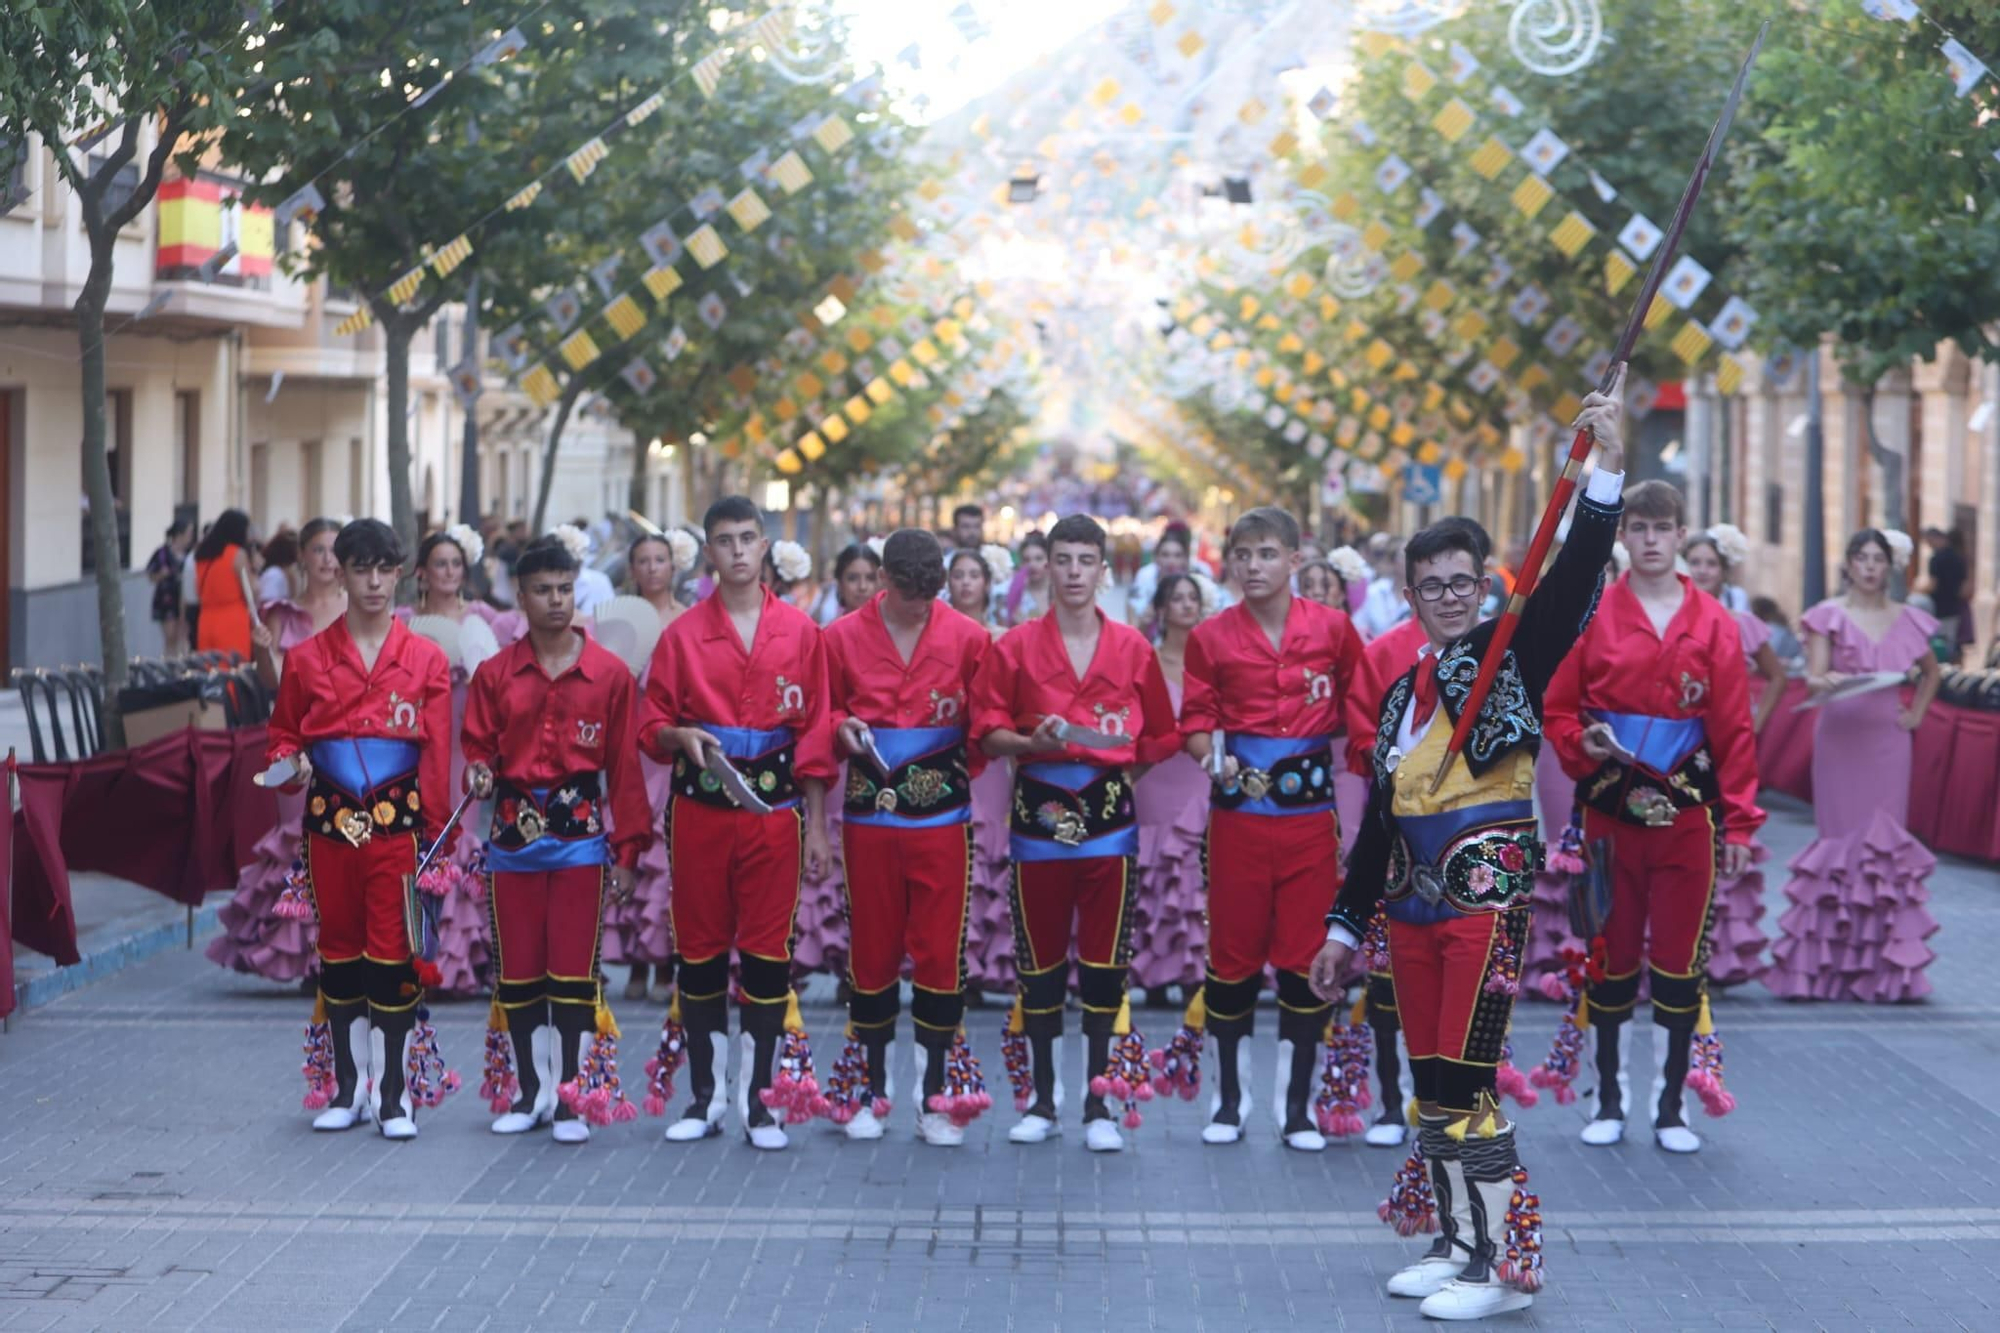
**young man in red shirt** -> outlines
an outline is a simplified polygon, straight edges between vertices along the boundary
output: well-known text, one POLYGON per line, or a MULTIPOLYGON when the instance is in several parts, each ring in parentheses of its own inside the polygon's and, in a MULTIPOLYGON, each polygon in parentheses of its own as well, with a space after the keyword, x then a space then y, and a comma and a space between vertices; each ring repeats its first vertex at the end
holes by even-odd
MULTIPOLYGON (((1171 699, 1152 648, 1137 631, 1102 616, 1095 601, 1105 568, 1106 532, 1086 515, 1061 519, 1049 532, 1052 607, 1048 614, 1010 630, 988 653, 975 681, 972 733, 988 757, 1017 760, 1011 829, 1019 1023, 1031 1050, 1033 1098, 1008 1138, 1015 1143, 1039 1143, 1059 1132, 1056 1064, 1073 940, 1079 955, 1089 1075, 1105 1071, 1116 1029, 1129 1019, 1126 996, 1131 901, 1138 836, 1132 786, 1145 769, 1174 753, 1179 741, 1171 699)), ((1086 1145, 1093 1151, 1119 1151, 1124 1141, 1103 1097, 1092 1092, 1085 1100, 1086 1145)))
POLYGON ((1208 770, 1214 783, 1206 847, 1208 940, 1203 996, 1207 1030, 1217 1038, 1220 1089, 1201 1139, 1210 1145, 1239 1142, 1249 1101, 1242 1087, 1256 1005, 1267 964, 1277 972, 1279 1059, 1273 1108, 1285 1144, 1294 1149, 1319 1152, 1326 1146, 1309 1109, 1330 1003, 1312 992, 1308 977, 1339 882, 1340 829, 1335 811, 1333 735, 1343 727, 1343 703, 1360 664, 1363 644, 1344 612, 1292 595, 1290 577, 1299 548, 1299 525, 1285 510, 1266 507, 1244 513, 1229 532, 1225 556, 1243 592, 1242 601, 1196 626, 1188 642, 1180 729, 1187 752, 1208 770))
POLYGON ((851 936, 849 1035, 864 1053, 865 1069, 854 1112, 843 1126, 849 1139, 876 1140, 884 1134, 876 1100, 887 1097, 887 1056, 899 1014, 901 965, 906 954, 914 962, 912 1006, 920 1095, 918 1131, 927 1143, 947 1147, 962 1143, 970 1105, 945 1102, 946 1059, 971 1060, 961 1046, 965 979, 963 941, 970 883, 971 781, 983 763, 967 747, 968 701, 977 671, 992 642, 986 629, 937 599, 946 579, 942 550, 932 533, 908 528, 889 535, 881 551, 884 588, 860 608, 825 629, 831 724, 848 768, 841 833, 851 936))
POLYGON ((1584 1143, 1603 1147, 1622 1141, 1630 1100, 1623 1058, 1643 960, 1650 965, 1650 1000, 1656 1032, 1652 1117, 1656 1143, 1668 1152, 1695 1153, 1701 1140, 1685 1123, 1683 1096, 1693 1037, 1705 1011, 1709 921, 1716 884, 1748 869, 1751 839, 1765 817, 1757 805, 1756 741, 1739 630, 1731 614, 1675 569, 1686 536, 1684 498, 1666 482, 1647 481, 1629 490, 1620 534, 1631 558, 1631 569, 1611 585, 1588 631, 1557 672, 1547 694, 1547 733, 1583 804, 1586 841, 1610 841, 1613 897, 1604 929, 1603 979, 1586 987, 1599 1083, 1597 1112, 1582 1134, 1584 1143))
POLYGON ((451 690, 447 662, 439 647, 407 630, 392 614, 392 598, 406 554, 393 530, 376 519, 360 519, 343 526, 334 543, 348 607, 346 614, 289 653, 268 729, 268 761, 292 766, 286 786, 307 786, 302 856, 318 921, 319 1009, 309 1041, 310 1106, 324 1106, 314 1129, 336 1131, 373 1118, 386 1138, 414 1138, 416 1105, 434 1105, 449 1086, 439 1081, 434 1036, 420 1011, 424 994, 415 963, 422 941, 412 938, 404 885, 419 863, 419 845, 440 839, 450 806, 451 690))
POLYGON ((591 1117, 605 1122, 607 1108, 587 1100, 578 1073, 598 1033, 604 1002, 597 964, 603 896, 628 899, 638 858, 652 842, 652 819, 635 752, 635 684, 623 662, 572 626, 577 560, 558 539, 545 536, 522 552, 514 572, 517 596, 529 633, 481 665, 470 682, 462 730, 468 791, 495 801, 486 852, 495 935, 495 1004, 511 1045, 518 1097, 493 1123, 494 1133, 521 1134, 553 1120, 556 1142, 587 1142, 591 1117))
POLYGON ((711 505, 704 518, 707 557, 716 574, 716 591, 667 626, 649 665, 638 743, 657 761, 675 769, 666 824, 673 892, 672 921, 679 959, 677 1001, 686 1032, 692 1104, 665 1133, 670 1142, 694 1141, 718 1133, 724 1100, 717 1060, 725 1064, 730 950, 738 956, 743 1073, 737 1102, 753 1147, 782 1150, 789 1140, 763 1099, 791 1008, 791 940, 803 866, 817 877, 829 856, 823 813, 824 790, 835 773, 826 718, 826 665, 820 631, 805 614, 767 591, 758 581, 768 545, 759 508, 744 496, 729 496, 711 505), (725 762, 769 813, 741 805, 726 783, 725 762))

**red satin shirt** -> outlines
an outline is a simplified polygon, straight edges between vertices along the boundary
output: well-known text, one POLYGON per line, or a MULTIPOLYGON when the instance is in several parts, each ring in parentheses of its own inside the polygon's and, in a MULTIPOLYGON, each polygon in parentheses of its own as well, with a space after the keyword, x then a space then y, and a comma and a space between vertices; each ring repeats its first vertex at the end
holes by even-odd
POLYGON ((662 728, 702 724, 766 731, 787 727, 794 735, 793 773, 799 778, 831 783, 836 773, 828 724, 826 655, 820 630, 806 614, 766 590, 752 649, 748 652, 717 592, 677 617, 662 634, 649 665, 639 724, 639 748, 660 762, 671 762, 674 754, 659 743, 662 728))
POLYGON ((419 746, 418 778, 426 840, 436 840, 457 797, 450 784, 452 699, 448 665, 443 651, 393 618, 372 670, 365 666, 343 616, 289 651, 267 731, 267 764, 305 750, 314 742, 352 737, 416 742, 419 746))
POLYGON ((1184 737, 1220 729, 1252 735, 1294 737, 1331 736, 1344 728, 1343 702, 1350 692, 1364 650, 1360 638, 1345 612, 1294 596, 1277 649, 1244 604, 1233 605, 1195 627, 1188 640, 1180 728, 1184 737))
POLYGON ((1032 762, 1071 761, 1106 767, 1159 763, 1179 748, 1179 736, 1170 694, 1151 645, 1139 632, 1097 613, 1100 639, 1088 668, 1080 682, 1070 661, 1054 611, 1008 631, 986 655, 973 685, 972 739, 976 743, 1001 727, 1029 735, 1051 713, 1073 724, 1132 738, 1131 744, 1101 751, 1070 745, 1062 751, 1027 757, 1032 762))
MULTIPOLYGON (((933 606, 907 664, 892 639, 880 611, 884 593, 878 593, 861 608, 834 621, 823 632, 829 684, 829 724, 834 731, 851 715, 873 726, 893 728, 969 727, 972 686, 979 666, 993 645, 986 628, 940 602, 933 606)), ((982 757, 973 750, 973 773, 979 772, 982 757)))
POLYGON ((524 788, 546 788, 583 773, 601 772, 609 816, 609 840, 618 865, 631 869, 652 841, 653 816, 638 767, 635 739, 636 686, 625 664, 578 629, 583 645, 575 665, 552 680, 543 669, 528 638, 518 640, 478 667, 469 685, 462 731, 462 749, 467 763, 485 763, 498 777, 524 788))
POLYGON ((1368 643, 1363 652, 1361 662, 1345 700, 1347 769, 1363 777, 1372 777, 1372 753, 1379 725, 1381 705, 1390 685, 1415 664, 1429 637, 1420 622, 1412 616, 1368 643))
POLYGON ((1740 632, 1731 614, 1682 575, 1683 603, 1660 636, 1630 585, 1629 573, 1608 588, 1588 629, 1557 670, 1543 699, 1545 736, 1554 747, 1566 773, 1581 781, 1600 766, 1582 751, 1582 732, 1592 723, 1583 710, 1601 710, 1676 719, 1701 717, 1717 772, 1726 840, 1746 844, 1766 817, 1756 804, 1758 785, 1756 746, 1740 632))

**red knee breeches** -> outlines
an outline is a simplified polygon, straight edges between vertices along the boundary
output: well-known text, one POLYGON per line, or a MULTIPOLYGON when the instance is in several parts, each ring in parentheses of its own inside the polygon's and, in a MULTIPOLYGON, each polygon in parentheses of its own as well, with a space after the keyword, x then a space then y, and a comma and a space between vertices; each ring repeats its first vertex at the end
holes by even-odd
POLYGON ((403 879, 415 871, 418 858, 416 834, 380 835, 357 847, 341 839, 331 839, 308 833, 303 837, 303 854, 319 922, 317 947, 323 963, 339 964, 366 958, 377 963, 406 964, 413 952, 405 916, 403 879))
POLYGON ((672 894, 671 920, 682 962, 683 993, 689 993, 690 972, 701 978, 696 995, 722 990, 731 948, 741 956, 740 984, 745 997, 765 1004, 783 1000, 788 993, 792 933, 801 887, 803 844, 801 810, 792 808, 765 815, 715 807, 677 796, 672 800, 667 823, 672 894))
POLYGON ((1712 808, 1682 809, 1672 825, 1656 828, 1626 824, 1593 810, 1585 810, 1585 838, 1610 840, 1612 851, 1612 906, 1604 928, 1605 980, 1588 988, 1593 1022, 1621 1023, 1635 1008, 1641 964, 1650 964, 1650 990, 1655 1022, 1671 1027, 1691 1026, 1696 1020, 1706 967, 1705 946, 1717 875, 1719 833, 1712 808))
POLYGON ((499 983, 504 990, 526 999, 528 989, 539 994, 545 981, 565 983, 572 990, 579 982, 594 988, 605 869, 600 865, 533 872, 495 871, 490 878, 490 897, 499 983))
POLYGON ((1024 1012, 1028 1015, 1060 1015, 1064 1002, 1070 950, 1073 941, 1081 964, 1080 991, 1085 1013, 1116 1013, 1123 1002, 1128 962, 1133 857, 1087 857, 1015 862, 1012 891, 1017 966, 1024 1012))
POLYGON ((1281 982, 1281 1002, 1302 998, 1315 1012, 1325 1007, 1302 984, 1325 937, 1324 921, 1340 885, 1338 820, 1332 812, 1286 816, 1260 815, 1218 809, 1211 813, 1205 854, 1208 872, 1208 952, 1205 1003, 1210 1016, 1225 1020, 1246 1018, 1255 1005, 1266 964, 1298 980, 1297 986, 1281 982))
POLYGON ((854 995, 850 1013, 857 1030, 892 1027, 899 1011, 900 979, 904 956, 912 960, 915 991, 912 1015, 918 1026, 954 1032, 963 1016, 963 947, 970 880, 970 824, 924 828, 847 824, 841 829, 850 933, 850 980, 854 995))
POLYGON ((1498 945, 1509 942, 1518 950, 1526 935, 1528 911, 1521 908, 1508 912, 1459 915, 1430 925, 1412 925, 1390 919, 1388 933, 1394 993, 1419 1099, 1458 1112, 1476 1111, 1480 1093, 1491 1094, 1511 1015, 1513 996, 1504 989, 1487 987, 1498 945))

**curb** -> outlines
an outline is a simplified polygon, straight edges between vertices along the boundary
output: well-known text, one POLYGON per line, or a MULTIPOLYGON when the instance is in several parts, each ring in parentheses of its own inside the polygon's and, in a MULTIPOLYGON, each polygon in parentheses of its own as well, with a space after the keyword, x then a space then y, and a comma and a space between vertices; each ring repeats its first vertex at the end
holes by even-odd
MULTIPOLYGON (((169 948, 186 946, 189 928, 186 920, 175 920, 148 928, 82 954, 79 961, 15 984, 16 1013, 48 1005, 57 998, 110 977, 132 965, 169 948)), ((219 903, 197 908, 192 921, 196 943, 217 928, 219 903)))

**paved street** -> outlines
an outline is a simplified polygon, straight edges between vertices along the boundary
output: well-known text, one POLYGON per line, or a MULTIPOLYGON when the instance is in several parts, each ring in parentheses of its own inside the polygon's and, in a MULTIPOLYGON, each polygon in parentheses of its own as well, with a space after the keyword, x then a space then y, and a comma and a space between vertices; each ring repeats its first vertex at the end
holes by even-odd
MULTIPOLYGON (((1356 1145, 1309 1158, 1285 1154, 1268 1130, 1235 1149, 1203 1149, 1196 1106, 1157 1110, 1123 1156, 1091 1157, 1076 1134, 1037 1150, 1004 1142, 1005 1114, 978 1125, 961 1152, 915 1144, 902 1106, 890 1139, 860 1146, 818 1126, 782 1156, 759 1155, 732 1137, 684 1148, 660 1142, 658 1121, 611 1128, 581 1150, 493 1137, 469 1088, 401 1146, 367 1133, 313 1135, 298 1105, 302 997, 215 970, 196 953, 172 950, 21 1018, 0 1048, 0 1329, 1116 1329, 1237 1330, 1416 1327, 1414 1308, 1380 1295, 1380 1279, 1410 1251, 1373 1217, 1398 1156, 1356 1145)), ((1597 1151, 1576 1142, 1580 1106, 1523 1113, 1523 1152, 1546 1205, 1551 1290, 1504 1326, 1566 1329, 2000 1327, 2000 1167, 1993 1152, 2000 1102, 2000 1007, 1979 985, 2000 942, 2000 883, 1990 871, 1952 864, 1933 878, 1942 930, 1935 1003, 1897 1010, 1783 1006, 1755 988, 1720 1005, 1738 1111, 1694 1160, 1668 1159, 1645 1141, 1597 1151)), ((463 1003, 439 1010, 448 1056, 476 1084, 484 1006, 463 1003)), ((1538 1003, 1516 1025, 1525 1064, 1544 1050, 1557 1011, 1538 1003)), ((657 1015, 626 1007, 627 1067, 635 1079, 657 1015)), ((975 1043, 990 1075, 1001 1072, 998 1010, 974 1014, 975 1043)), ((1795 813, 1779 815, 1771 840, 1781 857, 1802 844, 1809 826, 1795 813)), ((838 1042, 833 1014, 811 1013, 824 1072, 838 1042)))

